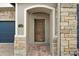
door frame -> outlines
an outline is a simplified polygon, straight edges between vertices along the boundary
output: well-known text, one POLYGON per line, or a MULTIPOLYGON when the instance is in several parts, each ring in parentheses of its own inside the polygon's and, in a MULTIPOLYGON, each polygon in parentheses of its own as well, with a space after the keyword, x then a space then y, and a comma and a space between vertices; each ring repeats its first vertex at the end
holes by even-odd
MULTIPOLYGON (((34 31, 34 25, 35 23, 34 23, 34 19, 45 19, 45 42, 34 42, 34 37, 33 37, 33 39, 31 40, 32 42, 31 43, 33 43, 33 44, 46 44, 46 43, 49 44, 47 43, 48 41, 46 37, 46 24, 48 22, 48 19, 49 19, 49 15, 46 15, 43 13, 41 15, 39 15, 40 17, 38 17, 38 14, 33 14, 32 13, 29 15, 31 19, 30 20, 33 20, 33 22, 34 24, 32 24, 33 25, 33 31, 34 31), (41 15, 43 15, 41 16, 41 15), (42 16, 43 16, 43 17, 42 16)), ((49 24, 49 25, 51 25, 49 24)), ((33 33, 34 34, 34 32, 33 33)), ((49 20, 50 21, 50 20, 49 20)), ((33 35, 34 36, 34 35, 33 35)))
MULTIPOLYGON (((50 17, 50 21, 51 19, 50 23, 51 27, 50 28, 51 33, 50 34, 50 50, 52 55, 54 55, 54 51, 53 53, 54 50, 53 41, 56 36, 55 33, 55 9, 56 8, 45 5, 34 5, 29 7, 28 7, 24 9, 24 35, 26 38, 26 42, 27 40, 27 19, 29 19, 25 16, 28 16, 28 12, 27 11, 33 8, 41 7, 46 8, 50 10, 51 10, 50 17)), ((27 51, 27 49, 25 50, 27 51)), ((25 53, 27 54, 27 52, 25 53)))

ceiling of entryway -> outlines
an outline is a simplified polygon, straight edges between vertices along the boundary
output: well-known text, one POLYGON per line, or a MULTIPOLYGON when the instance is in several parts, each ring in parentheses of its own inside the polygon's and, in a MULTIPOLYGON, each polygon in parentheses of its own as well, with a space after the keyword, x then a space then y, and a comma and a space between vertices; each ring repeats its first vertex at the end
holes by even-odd
POLYGON ((28 12, 33 13, 41 12, 45 13, 49 13, 48 14, 52 11, 47 8, 39 7, 36 8, 33 8, 29 10, 28 11, 28 12))

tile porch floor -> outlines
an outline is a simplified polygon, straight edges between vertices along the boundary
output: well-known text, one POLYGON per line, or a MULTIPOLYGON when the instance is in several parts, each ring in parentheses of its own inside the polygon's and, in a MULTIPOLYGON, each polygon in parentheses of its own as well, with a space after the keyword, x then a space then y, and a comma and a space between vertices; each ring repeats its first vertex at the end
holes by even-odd
POLYGON ((27 50, 28 56, 50 56, 50 49, 49 45, 45 44, 35 44, 37 45, 28 44, 28 52, 27 50))

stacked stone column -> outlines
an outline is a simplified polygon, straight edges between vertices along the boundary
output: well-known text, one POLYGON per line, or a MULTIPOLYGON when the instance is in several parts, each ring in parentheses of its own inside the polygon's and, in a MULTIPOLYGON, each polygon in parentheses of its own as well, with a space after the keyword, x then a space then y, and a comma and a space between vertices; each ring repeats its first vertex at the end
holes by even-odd
POLYGON ((60 31, 61 39, 61 55, 74 55, 75 49, 76 51, 77 43, 77 31, 76 33, 77 29, 77 19, 76 14, 77 16, 77 11, 76 4, 61 4, 61 22, 60 20, 61 25, 60 29, 61 33, 60 31))
POLYGON ((15 41, 14 44, 15 42, 14 47, 14 55, 19 56, 26 56, 26 51, 27 53, 26 48, 26 37, 15 37, 15 41))

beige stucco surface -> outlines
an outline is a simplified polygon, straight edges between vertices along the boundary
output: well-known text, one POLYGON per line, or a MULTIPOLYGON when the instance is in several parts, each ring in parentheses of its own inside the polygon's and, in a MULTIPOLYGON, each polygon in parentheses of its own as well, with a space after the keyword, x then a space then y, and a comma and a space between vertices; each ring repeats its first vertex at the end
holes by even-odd
MULTIPOLYGON (((20 24, 24 24, 24 9, 25 9, 34 5, 46 5, 52 7, 56 7, 56 4, 48 3, 26 3, 28 4, 24 3, 18 3, 17 6, 18 6, 17 9, 18 9, 17 14, 17 19, 19 20, 17 25, 20 24)), ((18 31, 18 35, 23 35, 25 33, 23 31, 25 30, 22 28, 23 29, 19 28, 16 30, 18 31)))

